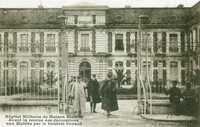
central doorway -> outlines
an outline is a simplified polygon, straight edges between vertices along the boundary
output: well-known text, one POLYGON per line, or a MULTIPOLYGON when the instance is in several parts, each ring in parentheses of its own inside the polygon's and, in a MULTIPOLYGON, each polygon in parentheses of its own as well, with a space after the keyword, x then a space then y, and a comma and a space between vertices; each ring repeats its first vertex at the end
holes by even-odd
POLYGON ((90 79, 91 77, 91 64, 88 62, 82 62, 81 64, 80 62, 79 69, 79 75, 83 80, 83 81, 87 83, 90 79))

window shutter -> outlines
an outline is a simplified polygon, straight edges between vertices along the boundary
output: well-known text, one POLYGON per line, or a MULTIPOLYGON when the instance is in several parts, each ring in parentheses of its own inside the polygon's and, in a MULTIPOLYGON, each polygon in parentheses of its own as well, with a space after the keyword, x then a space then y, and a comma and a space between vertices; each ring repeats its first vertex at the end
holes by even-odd
POLYGON ((14 32, 13 35, 13 48, 14 52, 17 52, 17 32, 14 32))
POLYGON ((75 46, 74 44, 75 51, 75 55, 77 53, 78 49, 78 32, 79 31, 75 30, 75 46))
POLYGON ((40 32, 40 52, 44 52, 44 32, 40 32))
POLYGON ((130 32, 127 32, 126 35, 126 51, 129 52, 130 52, 130 32))
POLYGON ((184 52, 185 50, 185 36, 184 32, 181 32, 181 52, 184 52))
POLYGON ((36 45, 34 44, 36 44, 35 39, 35 32, 31 32, 31 52, 35 52, 36 45))
POLYGON ((137 36, 137 32, 135 32, 135 52, 137 52, 137 41, 138 43, 137 38, 138 40, 137 36))
POLYGON ((167 84, 167 70, 165 69, 163 69, 163 85, 166 86, 167 84))
POLYGON ((59 51, 59 55, 61 56, 62 54, 62 50, 61 52, 62 48, 62 32, 59 32, 58 37, 59 35, 59 40, 58 45, 59 49, 58 47, 59 51))
POLYGON ((8 50, 8 32, 5 32, 4 35, 4 52, 7 52, 8 50))
POLYGON ((162 52, 165 53, 166 53, 166 32, 162 32, 162 52))
POLYGON ((108 32, 108 52, 112 52, 112 32, 108 32))
POLYGON ((40 79, 40 84, 43 84, 44 80, 44 70, 40 70, 40 75, 39 79, 40 77, 39 81, 40 79))
POLYGON ((74 16, 75 20, 75 24, 78 24, 78 16, 76 15, 74 16))
POLYGON ((158 48, 157 47, 157 43, 158 39, 157 36, 157 32, 153 32, 153 47, 154 53, 157 53, 158 48))
POLYGON ((96 24, 96 15, 91 16, 93 17, 93 24, 96 24))
POLYGON ((95 41, 96 37, 96 33, 94 29, 92 32, 92 52, 95 52, 96 51, 95 47, 96 43, 96 39, 95 41))

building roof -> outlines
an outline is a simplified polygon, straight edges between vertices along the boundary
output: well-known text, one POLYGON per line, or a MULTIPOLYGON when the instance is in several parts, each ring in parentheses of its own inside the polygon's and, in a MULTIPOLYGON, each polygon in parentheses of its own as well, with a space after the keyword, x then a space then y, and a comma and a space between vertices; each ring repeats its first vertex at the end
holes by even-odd
POLYGON ((153 28, 157 26, 158 27, 179 27, 187 25, 190 15, 190 10, 187 8, 122 8, 124 9, 116 8, 112 8, 114 9, 109 9, 107 15, 107 23, 111 25, 111 24, 117 26, 124 25, 128 24, 137 25, 139 21, 138 18, 140 15, 144 15, 148 16, 149 20, 149 21, 146 25, 150 26, 148 27, 153 27, 153 28))
MULTIPOLYGON (((71 10, 69 11, 79 10, 79 11, 83 9, 86 10, 95 10, 95 9, 99 10, 106 11, 106 23, 109 29, 110 28, 116 27, 121 28, 126 28, 137 27, 138 23, 138 17, 141 15, 146 15, 149 17, 149 21, 146 25, 146 26, 154 28, 181 28, 187 26, 191 18, 192 19, 193 19, 191 13, 191 8, 108 8, 107 6, 85 5, 79 5, 75 6, 65 6, 62 8, 0 8, 0 28, 3 29, 24 29, 28 28, 35 29, 57 29, 61 28, 62 24, 62 20, 58 17, 62 15, 63 15, 63 11, 71 10)), ((200 11, 200 7, 197 7, 197 5, 195 5, 196 10, 200 11)))
POLYGON ((26 28, 49 28, 49 29, 53 28, 57 28, 61 27, 61 22, 59 18, 58 20, 58 16, 62 14, 62 10, 60 9, 53 9, 47 8, 49 9, 42 9, 32 8, 28 9, 22 8, 3 9, 4 8, 0 9, 0 28, 17 28, 21 29, 26 28))

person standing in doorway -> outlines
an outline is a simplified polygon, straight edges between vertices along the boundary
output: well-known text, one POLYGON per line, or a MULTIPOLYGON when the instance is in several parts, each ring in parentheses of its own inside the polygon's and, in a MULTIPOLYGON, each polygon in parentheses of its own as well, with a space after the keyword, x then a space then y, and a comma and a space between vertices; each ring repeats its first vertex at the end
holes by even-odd
POLYGON ((108 117, 112 114, 109 114, 113 111, 119 110, 118 109, 118 105, 116 93, 116 86, 112 78, 112 72, 110 72, 107 74, 107 78, 103 84, 102 88, 101 86, 102 103, 102 109, 106 111, 107 113, 107 117, 108 117))
POLYGON ((87 88, 88 86, 88 93, 90 104, 91 112, 96 113, 96 104, 101 102, 100 96, 99 93, 99 84, 96 78, 96 76, 97 75, 93 74, 91 79, 88 83, 87 88))

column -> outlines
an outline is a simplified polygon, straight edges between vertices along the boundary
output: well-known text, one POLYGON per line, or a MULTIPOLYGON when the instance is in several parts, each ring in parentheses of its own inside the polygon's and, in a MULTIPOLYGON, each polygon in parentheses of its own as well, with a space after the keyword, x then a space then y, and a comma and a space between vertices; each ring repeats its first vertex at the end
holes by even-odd
POLYGON ((95 53, 96 51, 96 32, 94 28, 92 31, 92 50, 91 51, 95 53))
MULTIPOLYGON (((167 78, 166 79, 167 81, 170 79, 170 60, 168 58, 166 61, 166 65, 167 75, 166 73, 167 77, 166 75, 167 78)), ((168 83, 170 82, 167 82, 167 83, 168 88, 170 84, 168 83)))
POLYGON ((166 54, 169 54, 169 34, 170 33, 166 32, 166 54))
POLYGON ((126 43, 127 39, 126 38, 126 32, 123 32, 123 39, 124 49, 124 53, 127 53, 126 45, 127 47, 126 43))
POLYGON ((181 60, 176 61, 178 62, 178 82, 181 82, 181 60))
POLYGON ((177 33, 178 39, 178 53, 181 53, 181 32, 179 32, 177 33))

